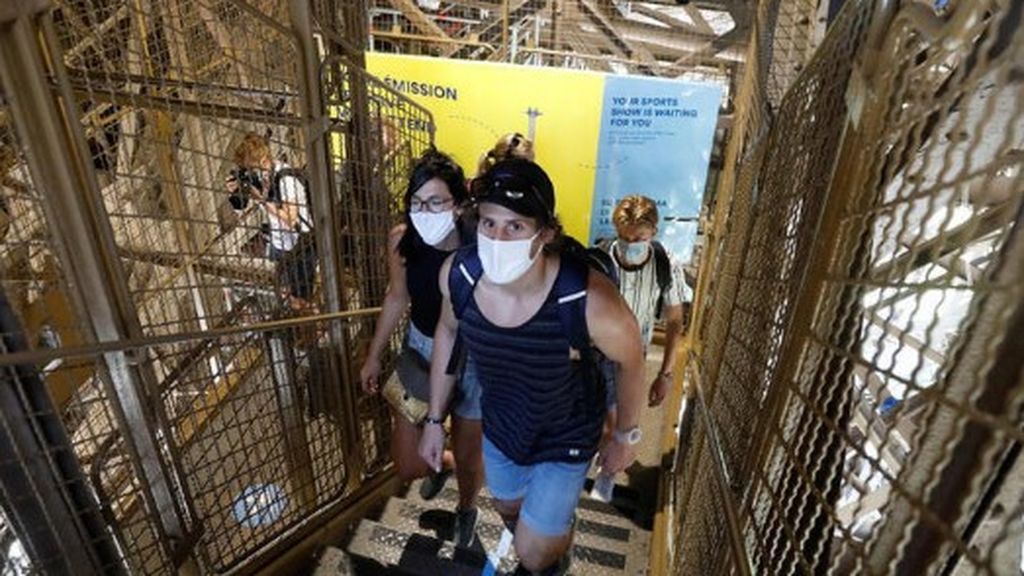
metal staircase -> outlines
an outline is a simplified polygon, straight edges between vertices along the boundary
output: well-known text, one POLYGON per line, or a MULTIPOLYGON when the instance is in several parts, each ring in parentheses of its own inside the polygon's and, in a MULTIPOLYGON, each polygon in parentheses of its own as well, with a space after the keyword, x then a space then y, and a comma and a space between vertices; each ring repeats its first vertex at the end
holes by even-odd
MULTIPOLYGON (((375 520, 363 518, 344 545, 348 555, 343 564, 322 562, 317 575, 346 574, 360 575, 387 574, 410 576, 514 574, 517 563, 511 547, 506 555, 498 557, 505 529, 486 492, 479 497, 478 506, 480 511, 476 542, 469 548, 456 547, 452 542, 454 514, 459 495, 454 487, 446 487, 433 500, 425 501, 419 496, 418 480, 404 494, 389 499, 375 520)), ((576 534, 573 545, 573 562, 569 573, 599 576, 646 574, 650 536, 650 512, 642 505, 639 493, 621 485, 616 487, 612 503, 605 503, 582 494, 577 510, 576 534)), ((343 558, 335 550, 325 558, 343 558)))

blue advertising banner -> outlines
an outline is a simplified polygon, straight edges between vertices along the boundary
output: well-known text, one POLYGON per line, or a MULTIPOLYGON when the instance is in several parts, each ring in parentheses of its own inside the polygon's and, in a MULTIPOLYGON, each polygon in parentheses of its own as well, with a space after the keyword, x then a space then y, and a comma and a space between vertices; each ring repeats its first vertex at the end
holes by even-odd
POLYGON ((589 241, 616 236, 611 217, 614 206, 622 197, 637 194, 651 198, 657 203, 660 219, 658 239, 684 263, 691 259, 721 98, 721 88, 714 85, 650 78, 623 76, 608 76, 605 80, 589 241))

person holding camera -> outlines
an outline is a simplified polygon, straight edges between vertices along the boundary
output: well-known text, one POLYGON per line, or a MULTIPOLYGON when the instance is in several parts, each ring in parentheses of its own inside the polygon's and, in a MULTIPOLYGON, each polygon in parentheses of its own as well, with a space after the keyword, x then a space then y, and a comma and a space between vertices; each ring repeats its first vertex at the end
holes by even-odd
POLYGON ((316 258, 306 186, 298 172, 272 157, 268 139, 255 133, 247 133, 234 151, 235 168, 226 182, 232 207, 237 210, 246 210, 252 201, 266 214, 268 240, 267 257, 279 263, 277 275, 284 297, 288 299, 293 308, 304 308, 312 295, 315 279, 316 258))

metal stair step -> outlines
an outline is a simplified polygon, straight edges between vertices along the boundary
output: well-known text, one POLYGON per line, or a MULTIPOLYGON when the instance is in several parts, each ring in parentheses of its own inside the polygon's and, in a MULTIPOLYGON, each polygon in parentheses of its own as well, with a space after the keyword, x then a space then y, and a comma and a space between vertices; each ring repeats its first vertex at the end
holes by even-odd
MULTIPOLYGON (((618 507, 592 499, 584 494, 577 509, 577 530, 574 542, 574 560, 587 568, 587 574, 644 574, 647 567, 651 532, 636 525, 634 521, 624 516, 618 507)), ((424 531, 432 536, 450 540, 458 498, 457 489, 447 486, 433 499, 425 502, 419 495, 419 480, 411 485, 405 498, 391 498, 381 518, 412 530, 424 531)), ((492 503, 493 499, 484 491, 477 497, 480 517, 477 533, 482 545, 481 550, 495 550, 504 526, 492 503)))
MULTIPOLYGON (((592 555, 600 564, 622 570, 626 565, 626 557, 640 549, 646 550, 647 538, 628 529, 579 518, 574 543, 594 551, 592 555)), ((408 531, 415 531, 446 540, 453 540, 454 513, 452 509, 439 508, 434 502, 423 503, 406 499, 392 498, 388 502, 380 518, 381 523, 408 531)), ((492 507, 484 505, 479 508, 478 535, 485 550, 495 550, 504 527, 500 517, 492 507)))
POLYGON ((352 561, 348 554, 342 550, 333 546, 329 546, 322 551, 318 560, 312 576, 357 576, 352 561))
MULTIPOLYGON (((486 569, 486 556, 479 543, 469 549, 455 547, 451 542, 441 540, 419 532, 413 532, 379 522, 363 519, 346 548, 353 559, 353 576, 367 576, 381 574, 408 576, 478 576, 486 569)), ((624 574, 641 576, 646 573, 646 555, 620 568, 614 553, 595 549, 578 543, 573 546, 573 562, 569 576, 620 576, 624 574)), ((517 564, 513 554, 501 562, 494 576, 511 576, 517 564)))
POLYGON ((486 558, 483 553, 473 549, 456 548, 453 544, 419 533, 411 533, 364 518, 359 524, 346 549, 353 558, 355 567, 354 574, 361 576, 373 576, 379 574, 410 576, 479 576, 486 565, 486 558))
MULTIPOLYGON (((580 498, 577 508, 577 516, 580 521, 596 522, 604 525, 618 527, 629 530, 640 530, 646 532, 633 518, 637 512, 634 502, 624 499, 614 500, 611 504, 592 499, 584 493, 580 498)), ((422 480, 417 480, 411 484, 406 495, 407 499, 427 507, 454 510, 458 501, 458 492, 454 480, 450 478, 449 483, 437 496, 429 501, 424 501, 419 494, 419 486, 422 480)), ((493 509, 492 498, 484 488, 478 498, 478 507, 493 509)))

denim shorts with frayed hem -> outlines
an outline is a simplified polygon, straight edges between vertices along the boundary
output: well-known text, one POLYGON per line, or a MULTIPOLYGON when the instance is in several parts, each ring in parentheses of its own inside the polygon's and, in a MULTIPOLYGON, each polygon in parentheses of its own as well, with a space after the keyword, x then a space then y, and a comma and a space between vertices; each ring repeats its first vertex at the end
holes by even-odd
POLYGON ((520 519, 533 531, 543 536, 555 537, 567 534, 571 529, 574 513, 587 473, 590 462, 570 463, 553 461, 524 466, 518 465, 506 456, 484 436, 483 451, 487 488, 495 499, 510 501, 524 499, 520 511, 520 519))

